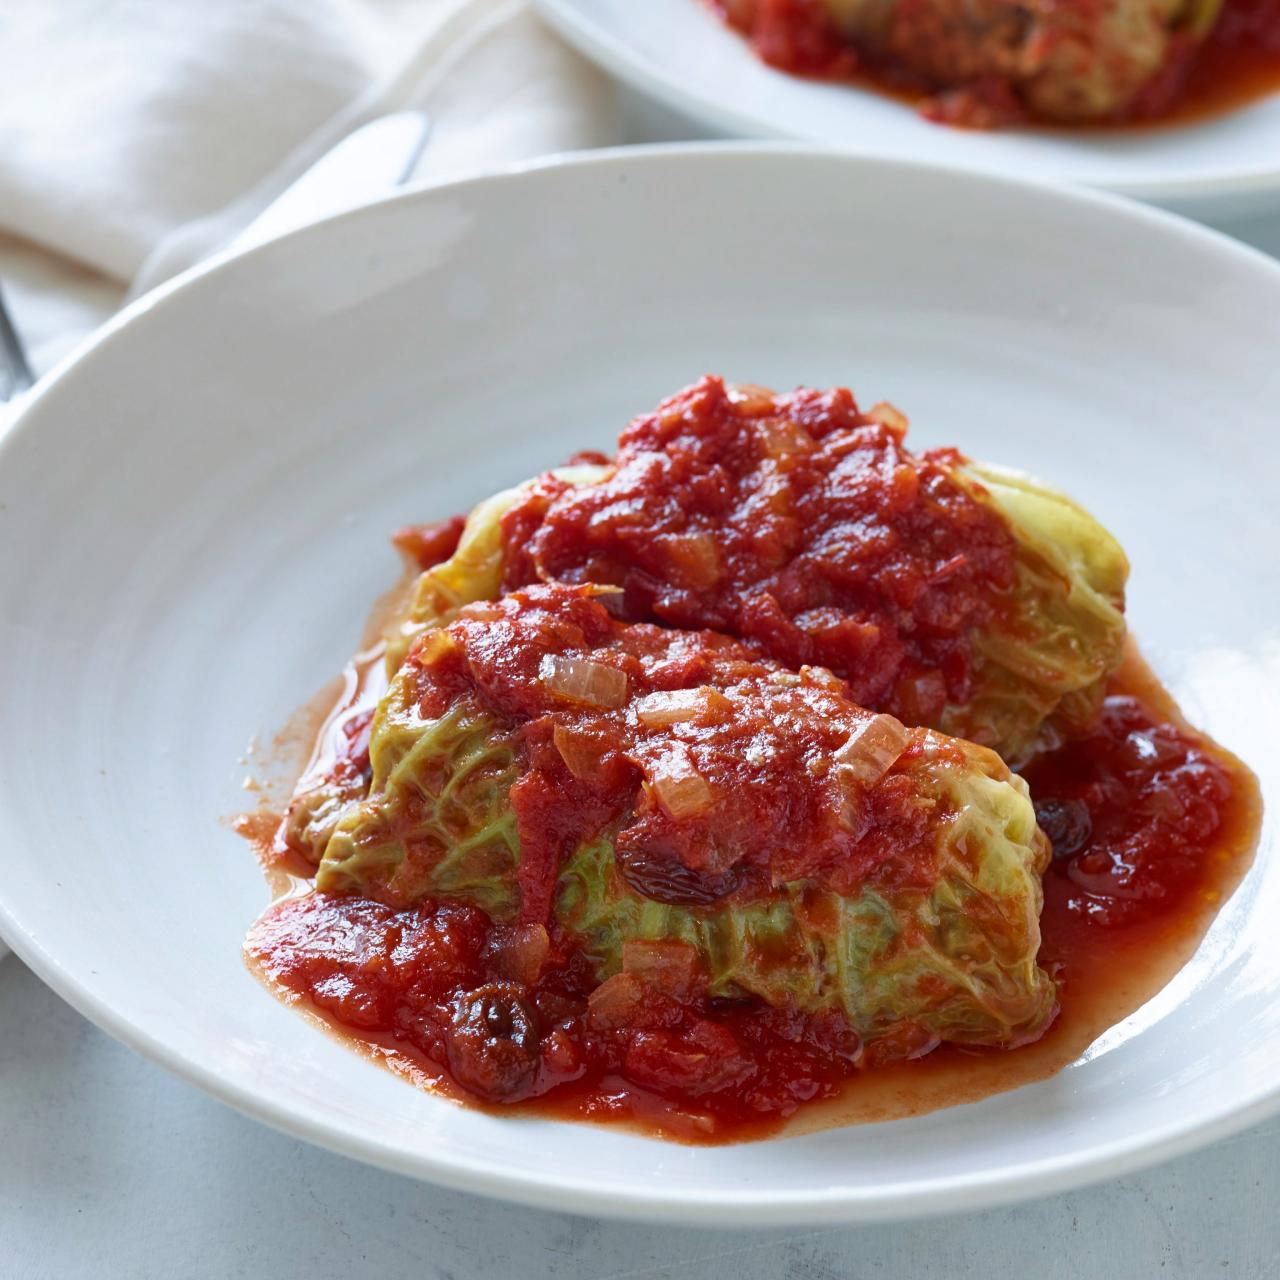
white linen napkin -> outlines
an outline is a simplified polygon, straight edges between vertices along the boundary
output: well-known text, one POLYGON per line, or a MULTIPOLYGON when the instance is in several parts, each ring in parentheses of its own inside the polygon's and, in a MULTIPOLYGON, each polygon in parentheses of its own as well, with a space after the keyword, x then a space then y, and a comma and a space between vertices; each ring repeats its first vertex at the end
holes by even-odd
POLYGON ((428 111, 435 127, 417 177, 425 179, 616 140, 612 95, 601 76, 545 30, 518 0, 187 0, 20 0, 0 7, 0 276, 37 368, 44 369, 117 306, 146 263, 149 286, 220 247, 268 201, 346 132, 380 113, 412 104, 428 111))
POLYGON ((149 287, 220 248, 315 160, 351 130, 380 114, 410 105, 432 117, 432 135, 415 177, 432 181, 533 156, 618 142, 613 95, 602 76, 543 28, 519 0, 25 0, 3 0, 0 17, 0 281, 37 373, 46 369, 121 306, 132 283, 149 287))

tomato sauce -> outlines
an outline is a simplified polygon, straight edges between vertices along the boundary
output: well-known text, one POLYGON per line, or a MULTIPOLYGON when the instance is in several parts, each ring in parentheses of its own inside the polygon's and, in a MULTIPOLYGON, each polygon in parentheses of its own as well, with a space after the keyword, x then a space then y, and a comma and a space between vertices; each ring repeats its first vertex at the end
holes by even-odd
POLYGON ((787 667, 820 664, 848 682, 855 702, 885 710, 911 723, 935 723, 945 704, 967 701, 971 666, 970 635, 993 615, 1013 581, 1015 547, 1000 517, 960 488, 950 472, 960 455, 944 449, 912 454, 902 444, 907 421, 888 404, 863 413, 847 389, 774 395, 759 388, 727 387, 721 378, 707 377, 630 424, 620 437, 615 473, 601 484, 576 488, 549 475, 503 518, 507 589, 543 580, 616 584, 621 590, 619 617, 673 627, 715 630, 749 640, 787 667))
MULTIPOLYGON (((291 873, 290 889, 254 928, 247 947, 251 962, 272 985, 330 1027, 423 1086, 478 1106, 497 1096, 545 1115, 614 1120, 691 1143, 738 1141, 831 1124, 894 1118, 974 1099, 1051 1074, 1078 1056, 1096 1037, 1154 995, 1183 963, 1248 864, 1259 820, 1256 786, 1245 768, 1188 726, 1135 655, 1129 656, 1092 736, 1032 759, 1025 769, 1056 852, 1045 882, 1040 960, 1058 981, 1062 1012, 1042 1041, 1011 1051, 941 1048, 915 1061, 894 1061, 893 1046, 869 1055, 839 1017, 786 1014, 755 1001, 710 1001, 678 953, 645 955, 600 998, 594 975, 553 923, 545 932, 523 922, 495 923, 475 908, 425 903, 410 907, 309 891, 310 869, 277 845, 274 868, 291 873)), ((330 767, 339 772, 367 766, 360 734, 330 734, 330 767)), ((360 720, 358 694, 333 722, 360 720)))
MULTIPOLYGON (((609 825, 623 879, 646 898, 684 908, 757 901, 777 884, 802 879, 847 895, 866 885, 927 885, 934 842, 903 778, 932 735, 852 705, 848 690, 903 708, 903 689, 936 677, 947 697, 965 694, 969 632, 998 608, 1012 553, 1007 532, 948 478, 954 453, 907 454, 901 416, 885 405, 863 414, 846 391, 780 397, 707 379, 627 428, 612 479, 579 491, 546 476, 504 522, 510 595, 467 611, 411 649, 400 681, 423 716, 435 719, 463 701, 478 706, 517 746, 522 769, 510 795, 520 834, 519 909, 499 920, 472 906, 418 900, 389 880, 360 896, 316 892, 297 817, 327 786, 356 799, 369 792, 371 716, 387 685, 372 623, 283 821, 245 820, 278 894, 247 940, 248 961, 286 999, 420 1085, 472 1104, 619 1121, 686 1141, 722 1143, 830 1124, 896 1118, 984 1096, 1053 1074, 1157 992, 1187 959, 1249 864, 1258 825, 1257 785, 1244 767, 1189 726, 1132 651, 1116 676, 1093 729, 1022 766, 1054 857, 1045 874, 1039 962, 1057 981, 1060 1014, 1040 1040, 1011 1050, 934 1047, 909 1031, 864 1045, 840 1014, 782 1011, 754 998, 712 998, 692 948, 680 943, 625 943, 622 971, 603 982, 551 910, 560 868, 573 848, 609 825), (851 788, 823 766, 868 724, 890 734, 893 764, 851 788), (823 479, 847 461, 860 482, 834 494, 823 479), (523 587, 548 576, 579 585, 523 587), (806 663, 837 667, 846 683, 806 663)), ((456 548, 461 521, 404 529, 394 539, 415 568, 428 568, 456 548)), ((402 607, 405 585, 385 599, 382 614, 402 607)), ((919 695, 902 716, 921 723, 919 695)))
POLYGON ((1226 0, 1214 29, 1189 62, 1160 123, 1183 123, 1243 107, 1280 89, 1280 0, 1226 0))
POLYGON ((548 925, 554 888, 564 861, 580 843, 621 822, 615 842, 623 877, 650 900, 703 907, 724 899, 758 900, 775 885, 801 879, 851 895, 865 883, 929 886, 933 843, 905 776, 912 763, 944 741, 852 705, 841 682, 819 669, 788 670, 720 634, 617 623, 594 588, 554 585, 518 590, 492 605, 470 609, 406 659, 402 672, 424 717, 441 718, 461 701, 480 705, 520 743, 524 770, 510 793, 520 829, 521 922, 548 925), (831 765, 846 741, 866 739, 869 756, 860 775, 831 765), (889 764, 875 769, 877 746, 883 742, 889 764))
MULTIPOLYGON (((761 59, 769 65, 792 74, 828 80, 842 80, 914 105, 932 121, 964 127, 988 128, 1027 122, 1027 112, 1008 83, 992 79, 949 93, 924 82, 903 67, 879 60, 842 38, 816 0, 763 0, 744 5, 740 0, 709 0, 711 7, 746 36, 761 59)), ((1165 64, 1123 116, 1069 127, 1105 128, 1186 124, 1242 108, 1280 89, 1280 0, 1224 0, 1217 22, 1204 41, 1175 40, 1165 64)), ((1052 121, 1036 120, 1041 127, 1059 127, 1052 121)))

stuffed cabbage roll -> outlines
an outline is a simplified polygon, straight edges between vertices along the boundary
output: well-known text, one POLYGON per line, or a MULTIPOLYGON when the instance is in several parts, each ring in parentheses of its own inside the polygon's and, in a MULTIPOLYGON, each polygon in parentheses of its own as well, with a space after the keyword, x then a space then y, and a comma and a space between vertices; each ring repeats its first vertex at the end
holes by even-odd
POLYGON ((933 90, 954 91, 925 109, 965 124, 998 124, 1026 112, 1053 121, 1081 122, 1166 112, 1188 61, 1216 21, 1222 0, 1090 0, 1046 5, 1017 0, 821 0, 814 4, 798 4, 793 0, 723 0, 728 18, 750 36, 767 60, 791 70, 811 70, 801 52, 815 43, 838 46, 841 39, 874 65, 906 73, 933 90))
POLYGON ((620 588, 612 607, 620 618, 679 628, 710 629, 750 641, 785 666, 822 665, 841 677, 857 704, 993 748, 1015 766, 1037 749, 1087 729, 1123 652, 1126 560, 1118 543, 1078 504, 1027 476, 970 461, 951 448, 912 453, 905 446, 906 418, 886 404, 862 413, 849 390, 801 391, 782 396, 708 377, 632 423, 622 434, 614 461, 553 472, 491 499, 472 514, 456 556, 421 576, 409 614, 389 640, 393 669, 415 636, 465 603, 539 581, 609 584, 620 588))
POLYGON ((893 60, 936 86, 964 85, 1002 79, 1034 113, 1053 120, 1076 121, 1120 116, 1134 108, 1143 92, 1171 60, 1184 56, 1187 43, 1206 35, 1217 15, 1220 0, 1101 0, 1097 3, 1038 5, 1015 0, 935 0, 907 5, 894 0, 821 0, 841 31, 862 46, 893 60))
POLYGON ((822 667, 785 668, 748 644, 715 633, 620 622, 609 611, 622 594, 595 586, 540 585, 459 609, 448 623, 422 632, 401 664, 371 726, 369 796, 346 810, 329 839, 315 882, 321 893, 362 895, 400 911, 425 900, 480 908, 495 921, 559 938, 600 983, 589 1004, 596 1021, 635 1018, 647 995, 641 970, 675 967, 710 1000, 754 1001, 809 1017, 837 1015, 858 1043, 888 1058, 921 1053, 941 1041, 1007 1047, 1040 1035, 1055 1012, 1055 984, 1037 964, 1042 873, 1050 856, 1025 787, 994 752, 855 706, 844 683, 822 667))

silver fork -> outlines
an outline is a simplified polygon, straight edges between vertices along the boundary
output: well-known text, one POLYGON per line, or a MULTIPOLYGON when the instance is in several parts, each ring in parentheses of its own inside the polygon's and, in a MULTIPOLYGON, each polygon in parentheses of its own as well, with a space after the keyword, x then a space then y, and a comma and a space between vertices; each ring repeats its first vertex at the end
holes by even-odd
POLYGON ((22 342, 5 307, 2 289, 0 291, 0 404, 10 400, 33 385, 35 379, 22 342))

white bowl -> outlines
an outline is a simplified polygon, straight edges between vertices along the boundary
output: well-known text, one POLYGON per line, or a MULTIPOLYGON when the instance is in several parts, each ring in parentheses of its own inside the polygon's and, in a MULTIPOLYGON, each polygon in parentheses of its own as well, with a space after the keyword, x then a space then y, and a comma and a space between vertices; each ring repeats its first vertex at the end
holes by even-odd
POLYGON ((867 90, 788 75, 764 66, 739 36, 728 29, 698 0, 534 0, 543 16, 579 49, 615 75, 709 127, 732 136, 797 139, 854 149, 861 154, 919 160, 1004 174, 1081 184, 1137 197, 1196 216, 1222 219, 1246 216, 1280 206, 1280 93, 1230 113, 1186 124, 1128 129, 1009 129, 987 132, 942 127, 924 120, 908 105, 867 90))
POLYGON ((731 1148, 684 1148, 601 1127, 478 1114, 413 1089, 334 1042, 268 995, 241 965, 240 940, 268 896, 250 851, 222 822, 247 804, 240 756, 334 674, 355 645, 368 607, 398 571, 385 536, 401 522, 443 516, 584 446, 605 446, 628 416, 707 370, 772 385, 851 383, 868 402, 890 396, 913 416, 916 443, 957 442, 976 455, 1025 465, 1067 487, 1117 532, 1133 556, 1132 625, 1192 717, 1257 769, 1276 808, 1278 700, 1275 407, 1280 399, 1280 266, 1209 232, 1119 201, 910 165, 783 149, 702 148, 612 153, 439 188, 355 211, 194 274, 134 308, 40 390, 0 445, 0 743, 0 929, 20 956, 72 1003, 118 1038, 247 1113, 343 1153, 459 1187, 580 1212, 746 1223, 879 1219, 994 1204, 1120 1173, 1241 1128, 1280 1104, 1280 869, 1270 817, 1255 868, 1175 984, 1054 1080, 918 1119, 731 1148))

